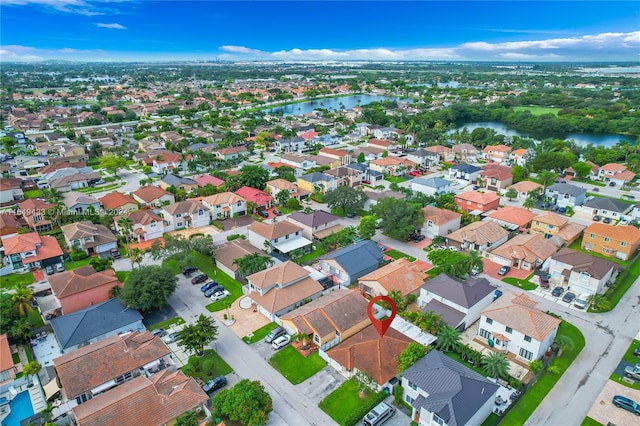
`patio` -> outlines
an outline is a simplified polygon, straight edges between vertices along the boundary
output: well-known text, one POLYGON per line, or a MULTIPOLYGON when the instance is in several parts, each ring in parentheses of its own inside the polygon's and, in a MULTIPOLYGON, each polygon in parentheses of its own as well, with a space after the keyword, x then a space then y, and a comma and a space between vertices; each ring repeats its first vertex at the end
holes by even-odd
POLYGON ((53 359, 54 359, 62 355, 63 353, 53 333, 49 333, 42 337, 31 340, 31 346, 37 361, 44 367, 53 366, 53 359))
POLYGON ((254 331, 272 322, 259 312, 251 302, 251 299, 247 296, 243 296, 233 302, 230 308, 213 313, 220 324, 225 324, 224 315, 226 314, 228 318, 234 318, 234 322, 228 328, 241 338, 248 335, 254 331))

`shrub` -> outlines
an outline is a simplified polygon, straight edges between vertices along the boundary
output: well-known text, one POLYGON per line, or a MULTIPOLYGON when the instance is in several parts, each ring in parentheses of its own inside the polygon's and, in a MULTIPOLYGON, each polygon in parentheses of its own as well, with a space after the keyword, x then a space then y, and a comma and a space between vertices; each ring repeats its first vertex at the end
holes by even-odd
POLYGON ((353 426, 357 425, 360 421, 371 409, 384 400, 386 396, 385 392, 379 392, 372 395, 371 398, 370 404, 364 405, 359 408, 360 409, 355 410, 346 417, 344 423, 345 426, 353 426))
POLYGON ((530 363, 529 368, 532 373, 536 374, 542 370, 543 365, 541 361, 539 360, 535 360, 530 363))
POLYGON ((413 303, 417 300, 417 296, 414 294, 411 293, 407 295, 407 299, 408 303, 413 303))
POLYGON ((78 250, 75 250, 70 253, 70 257, 72 261, 77 261, 85 259, 89 256, 88 255, 86 252, 78 250))
POLYGON ((230 241, 240 238, 245 239, 245 237, 243 235, 239 234, 232 234, 227 236, 227 240, 230 241))

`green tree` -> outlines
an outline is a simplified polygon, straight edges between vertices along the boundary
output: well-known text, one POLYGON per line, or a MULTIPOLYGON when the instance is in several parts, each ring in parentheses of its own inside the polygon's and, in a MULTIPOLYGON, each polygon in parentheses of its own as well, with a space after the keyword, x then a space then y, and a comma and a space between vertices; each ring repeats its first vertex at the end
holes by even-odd
POLYGON ((377 221, 378 219, 372 215, 368 215, 361 217, 360 222, 358 228, 358 232, 361 238, 369 240, 374 236, 376 232, 377 221))
POLYGON ((122 168, 126 167, 126 159, 118 155, 113 154, 105 156, 100 158, 100 167, 105 169, 111 172, 117 176, 117 171, 122 168))
POLYGON ((360 152, 357 157, 357 162, 360 163, 364 163, 366 160, 364 152, 360 152))
POLYGON ((449 326, 444 326, 440 331, 437 337, 436 348, 444 352, 451 352, 456 351, 460 344, 460 332, 449 326))
POLYGON ((247 379, 242 379, 236 385, 229 389, 225 389, 220 392, 214 397, 213 402, 214 412, 218 415, 226 416, 231 420, 247 426, 261 426, 266 424, 270 413, 273 408, 271 398, 259 381, 250 381, 247 379))
POLYGON ((261 271, 268 268, 274 264, 273 259, 269 256, 263 254, 259 252, 255 252, 246 255, 240 258, 235 259, 233 262, 234 265, 238 266, 238 270, 239 274, 246 277, 250 275, 261 271))
POLYGON ((138 309, 144 312, 149 312, 158 310, 167 305, 167 300, 175 291, 177 287, 177 278, 170 269, 165 268, 161 266, 144 266, 132 270, 120 293, 120 297, 124 304, 132 308, 138 309))
POLYGON ((249 165, 242 167, 240 176, 243 185, 262 190, 266 187, 266 183, 269 179, 269 173, 266 169, 259 166, 249 165))
POLYGON ((304 349, 303 350, 308 348, 308 343, 310 339, 309 335, 308 335, 304 333, 296 333, 291 335, 290 340, 292 343, 296 343, 300 342, 302 344, 301 345, 300 349, 304 349))
POLYGON ((448 274, 459 278, 463 278, 471 271, 471 261, 469 257, 459 252, 447 250, 432 250, 427 257, 432 263, 448 274))
POLYGON ((195 324, 188 324, 179 332, 178 341, 184 346, 185 350, 200 356, 204 353, 204 347, 216 340, 218 333, 217 325, 212 317, 200 314, 195 324))
POLYGON ((89 262, 89 263, 95 270, 97 272, 103 271, 107 269, 110 269, 112 264, 112 259, 110 258, 99 258, 95 257, 97 258, 92 258, 89 262))
POLYGON ((187 411, 181 415, 176 418, 176 422, 174 426, 198 426, 198 420, 197 413, 194 411, 187 411))
POLYGON ((405 240, 407 236, 413 234, 415 230, 421 228, 424 221, 424 217, 422 209, 418 206, 401 199, 397 199, 389 197, 385 197, 377 201, 376 205, 371 208, 373 213, 382 220, 380 227, 385 234, 393 238, 401 240, 405 240))
POLYGON ((575 171, 578 177, 583 179, 589 176, 591 172, 591 166, 588 164, 584 162, 578 162, 576 163, 575 163, 571 166, 575 171))
POLYGON ((543 186, 544 188, 543 193, 546 192, 546 188, 553 183, 557 176, 557 174, 552 171, 542 169, 544 170, 539 173, 538 174, 538 178, 540 182, 543 186))
POLYGON ((287 190, 280 190, 276 195, 276 200, 279 206, 284 206, 290 198, 290 192, 287 190))
POLYGON ((164 241, 156 240, 152 243, 150 250, 151 256, 154 260, 159 260, 163 263, 167 261, 170 258, 174 259, 182 269, 187 266, 190 258, 191 250, 191 245, 190 241, 179 234, 165 234, 163 238, 164 241))
POLYGON ((26 364, 23 368, 23 372, 28 378, 29 383, 33 383, 32 382, 31 376, 35 375, 41 370, 42 366, 41 364, 36 361, 30 361, 30 362, 26 364))
POLYGON ((506 197, 511 201, 518 196, 518 193, 515 189, 511 188, 506 191, 505 196, 506 197))
POLYGON ((30 304, 33 298, 34 292, 28 285, 24 283, 20 283, 14 290, 14 292, 12 296, 12 300, 15 308, 21 317, 25 317, 28 313, 34 310, 33 306, 30 304))
POLYGON ((481 273, 484 269, 484 265, 482 256, 476 251, 470 251, 469 254, 469 263, 470 271, 474 271, 473 270, 477 271, 477 273, 481 273))
POLYGON ((558 347, 559 351, 558 352, 558 356, 562 355, 563 351, 569 349, 573 347, 573 340, 569 337, 565 335, 556 335, 556 337, 554 340, 554 344, 558 347))
POLYGON ((300 210, 302 207, 300 203, 297 198, 292 197, 288 199, 286 203, 286 207, 292 210, 300 210))
POLYGON ((486 374, 491 377, 498 379, 503 378, 507 376, 509 371, 509 362, 505 355, 500 353, 492 352, 488 355, 483 357, 481 361, 481 365, 486 374))
POLYGON ((421 344, 416 342, 412 342, 402 351, 398 358, 398 369, 400 372, 404 371, 416 363, 420 359, 425 356, 428 351, 428 348, 421 344))
POLYGON ((133 269, 133 260, 131 259, 131 255, 130 240, 132 236, 133 232, 133 221, 127 217, 123 215, 117 222, 117 228, 120 233, 125 239, 127 247, 127 253, 130 259, 131 264, 133 269))
POLYGON ((527 168, 524 167, 519 165, 517 165, 513 167, 512 171, 513 179, 513 183, 517 183, 526 179, 529 177, 529 173, 527 169, 527 168))
POLYGON ((529 365, 529 368, 532 373, 536 374, 542 370, 543 366, 542 362, 540 360, 536 359, 537 360, 533 360, 529 365))
POLYGON ((348 186, 341 186, 324 194, 324 202, 326 202, 330 209, 339 209, 344 213, 363 208, 368 197, 366 195, 362 190, 353 188, 348 186))
POLYGON ((131 262, 134 264, 138 264, 139 268, 143 259, 144 253, 144 251, 136 247, 131 250, 130 259, 131 257, 131 262))
POLYGON ((536 207, 537 201, 537 199, 530 194, 529 195, 525 200, 523 203, 523 207, 529 210, 536 207))
POLYGON ((606 311, 611 308, 611 304, 608 299, 604 295, 600 294, 594 294, 588 297, 588 301, 591 308, 596 311, 606 311))

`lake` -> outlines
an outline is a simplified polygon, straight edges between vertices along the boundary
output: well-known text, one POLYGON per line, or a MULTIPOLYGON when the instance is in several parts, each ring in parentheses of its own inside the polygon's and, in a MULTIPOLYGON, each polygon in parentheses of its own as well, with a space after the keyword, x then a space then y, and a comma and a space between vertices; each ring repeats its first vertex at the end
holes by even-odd
POLYGON ((310 101, 286 105, 265 110, 266 113, 281 113, 285 116, 298 115, 309 113, 316 109, 338 110, 343 109, 350 109, 354 107, 363 105, 374 102, 378 102, 386 100, 393 100, 411 102, 411 100, 379 95, 364 95, 355 95, 339 97, 332 97, 322 98, 310 101))
POLYGON ((466 127, 468 132, 472 132, 475 128, 490 128, 494 130, 499 134, 507 136, 518 136, 522 138, 530 138, 535 140, 539 140, 547 138, 557 138, 576 141, 574 142, 581 146, 585 146, 589 144, 611 147, 621 140, 626 141, 635 145, 635 138, 630 136, 623 135, 609 134, 578 133, 562 134, 544 134, 522 131, 516 129, 506 124, 495 122, 478 122, 464 124, 449 132, 450 133, 456 130, 461 130, 466 127))

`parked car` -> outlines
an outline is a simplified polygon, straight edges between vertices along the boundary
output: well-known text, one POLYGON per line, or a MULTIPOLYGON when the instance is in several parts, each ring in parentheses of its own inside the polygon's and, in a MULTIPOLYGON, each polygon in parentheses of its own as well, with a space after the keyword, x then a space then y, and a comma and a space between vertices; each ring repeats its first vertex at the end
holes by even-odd
POLYGON ((204 292, 205 292, 214 287, 219 285, 220 284, 216 281, 210 281, 201 286, 201 291, 204 292))
POLYGON ((264 218, 268 218, 269 217, 269 213, 265 210, 261 210, 257 212, 258 215, 264 218))
POLYGON ((111 257, 115 258, 113 259, 117 259, 121 258, 121 255, 117 248, 111 248, 109 252, 111 257))
POLYGON ((552 295, 556 297, 557 297, 561 296, 564 291, 564 288, 562 287, 555 287, 552 291, 552 295))
POLYGON ((226 289, 221 285, 217 284, 212 287, 208 289, 203 293, 205 297, 210 298, 211 298, 211 296, 218 292, 225 291, 226 289))
POLYGON ((476 266, 474 266, 470 272, 470 273, 472 276, 476 276, 480 271, 478 267, 476 266))
POLYGON ((549 287, 549 280, 547 274, 544 274, 539 276, 540 278, 540 287, 543 288, 548 289, 549 287))
POLYGON ((566 213, 567 210, 566 207, 559 207, 558 212, 561 213, 566 213))
POLYGON ((620 395, 615 395, 612 401, 616 407, 624 409, 633 413, 638 416, 640 416, 640 406, 634 401, 630 399, 620 395))
POLYGON ((602 219, 600 215, 596 215, 593 217, 593 221, 600 221, 602 219))
POLYGON ((350 212, 345 215, 349 218, 355 218, 357 215, 357 213, 355 212, 350 212))
POLYGON ((591 189, 593 190, 591 191, 595 192, 599 192, 599 188, 597 187, 595 187, 591 189))
POLYGON ((290 336, 286 335, 282 335, 274 340, 272 344, 273 349, 278 350, 286 346, 290 343, 290 336))
POLYGON ((162 328, 161 328, 151 331, 151 335, 162 338, 168 334, 167 331, 162 328))
POLYGON ((610 187, 614 187, 616 186, 616 182, 611 181, 610 183, 609 181, 609 185, 610 187))
POLYGON ((221 375, 213 379, 209 380, 206 384, 202 386, 202 389, 205 393, 210 394, 216 391, 217 390, 222 388, 227 385, 227 380, 225 376, 221 375))
POLYGON ((173 332, 163 337, 162 340, 166 343, 171 343, 175 341, 178 337, 179 336, 179 332, 173 332))
POLYGON ((106 181, 102 179, 100 179, 96 181, 95 184, 98 185, 102 185, 106 183, 106 181))
POLYGON ((189 277, 190 275, 198 270, 196 267, 190 266, 183 269, 182 272, 183 275, 189 277))
POLYGON ((226 290, 220 290, 213 293, 210 297, 211 300, 214 301, 222 300, 230 295, 230 292, 225 289, 226 290))
POLYGON ((625 376, 632 378, 636 380, 640 380, 640 363, 638 363, 634 365, 636 366, 629 366, 625 368, 625 376))
POLYGON ((473 188, 473 190, 478 190, 480 187, 478 185, 474 185, 473 188))
POLYGON ((271 343, 277 338, 286 334, 286 330, 279 326, 269 332, 265 337, 264 340, 267 343, 271 343))
POLYGON ((457 247, 453 246, 450 246, 449 249, 451 251, 457 252, 458 251, 457 247))
POLYGON ((51 275, 55 273, 53 266, 49 265, 45 267, 45 271, 47 275, 51 275))
POLYGON ((502 276, 506 274, 510 271, 511 268, 512 267, 504 265, 506 266, 502 266, 498 272, 498 275, 502 276))
POLYGON ((410 235, 406 238, 406 241, 410 241, 418 235, 420 234, 414 233, 410 235))
POLYGON ((606 216, 603 220, 603 223, 608 224, 611 222, 611 219, 607 217, 606 216))
POLYGON ((194 284, 199 284, 204 282, 208 280, 209 277, 205 274, 200 274, 191 279, 191 283, 194 284))
POLYGON ((589 299, 590 295, 586 294, 582 294, 576 298, 574 302, 574 307, 582 310, 587 308, 589 304, 589 299))
POLYGON ((571 292, 566 292, 562 298, 562 301, 566 303, 572 303, 573 301, 576 297, 575 293, 571 292))
POLYGON ((426 237, 423 235, 417 235, 412 238, 412 241, 416 242, 420 242, 424 240, 426 237))
POLYGON ((640 347, 634 349, 633 354, 638 357, 640 357, 640 347))
POLYGON ((503 292, 501 290, 497 289, 494 292, 494 296, 493 300, 495 301, 496 300, 503 295, 503 292))
POLYGON ((56 273, 57 272, 63 272, 65 271, 65 267, 64 267, 63 263, 57 263, 55 266, 56 273))
POLYGON ((276 209, 274 211, 273 209, 273 214, 277 216, 281 216, 282 214, 282 212, 280 210, 276 209))

